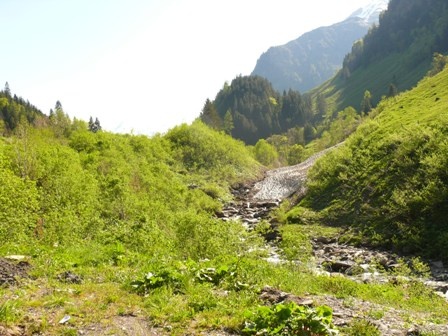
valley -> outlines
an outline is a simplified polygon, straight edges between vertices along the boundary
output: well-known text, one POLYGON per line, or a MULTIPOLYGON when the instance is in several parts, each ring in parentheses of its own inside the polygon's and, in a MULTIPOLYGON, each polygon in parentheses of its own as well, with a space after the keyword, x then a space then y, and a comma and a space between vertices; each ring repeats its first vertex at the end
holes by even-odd
MULTIPOLYGON (((267 171, 263 179, 259 181, 240 185, 232 191, 236 199, 227 205, 216 215, 225 222, 237 221, 243 225, 246 230, 260 233, 266 241, 264 249, 266 254, 265 261, 274 264, 297 264, 317 276, 334 277, 344 277, 357 283, 381 286, 387 284, 405 283, 425 286, 430 291, 448 301, 448 269, 443 267, 443 262, 436 260, 424 265, 419 258, 398 255, 389 251, 377 249, 367 246, 352 246, 342 241, 342 230, 332 232, 330 236, 316 235, 315 227, 302 227, 312 246, 311 257, 307 260, 286 260, 281 247, 282 237, 278 221, 274 213, 281 203, 293 197, 295 202, 306 194, 306 179, 307 173, 317 159, 343 143, 318 153, 301 164, 267 171), (259 231, 258 226, 263 226, 264 231, 259 231)), ((260 297, 274 303, 293 301, 299 304, 327 305, 333 309, 334 322, 337 327, 347 326, 361 316, 369 316, 367 320, 378 328, 382 335, 391 336, 431 333, 442 335, 448 333, 448 326, 427 323, 410 325, 406 318, 406 310, 393 308, 385 304, 378 304, 362 300, 329 296, 313 295, 298 297, 267 286, 262 291, 260 297)), ((422 312, 415 318, 419 321, 430 320, 429 316, 422 312)))

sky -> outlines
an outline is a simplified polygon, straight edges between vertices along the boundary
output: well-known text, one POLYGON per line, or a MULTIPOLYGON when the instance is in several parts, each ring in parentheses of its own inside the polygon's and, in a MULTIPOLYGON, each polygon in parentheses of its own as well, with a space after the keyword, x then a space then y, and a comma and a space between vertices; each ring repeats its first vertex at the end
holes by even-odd
POLYGON ((88 121, 90 116, 99 119, 103 129, 114 132, 152 135, 163 132, 182 123, 189 123, 198 117, 207 98, 213 100, 226 81, 230 83, 237 75, 249 75, 255 67, 258 58, 270 47, 284 44, 315 28, 342 21, 357 9, 366 4, 368 0, 128 0, 0 0, 0 29, 2 33, 0 59, 0 89, 7 81, 12 93, 29 101, 47 115, 58 99, 68 116, 88 121))

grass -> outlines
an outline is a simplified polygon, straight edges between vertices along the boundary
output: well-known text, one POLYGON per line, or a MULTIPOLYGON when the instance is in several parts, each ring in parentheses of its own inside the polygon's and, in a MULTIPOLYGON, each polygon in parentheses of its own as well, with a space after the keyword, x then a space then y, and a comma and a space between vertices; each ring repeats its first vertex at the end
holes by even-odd
POLYGON ((371 63, 368 67, 361 67, 352 73, 349 80, 345 80, 339 75, 334 77, 311 92, 314 97, 320 93, 324 94, 327 99, 328 109, 329 112, 339 111, 350 105, 359 111, 360 105, 365 91, 368 90, 372 93, 372 102, 375 106, 382 98, 388 94, 389 84, 394 83, 400 92, 410 89, 415 86, 418 82, 427 72, 430 66, 430 60, 423 62, 417 66, 409 67, 406 61, 406 54, 392 54, 379 61, 371 63))
POLYGON ((435 76, 423 79, 415 89, 382 101, 370 116, 344 144, 317 162, 309 174, 309 191, 301 206, 290 211, 288 219, 305 222, 307 218, 314 218, 331 225, 348 226, 356 228, 359 235, 357 239, 367 239, 370 244, 394 248, 396 252, 415 253, 422 256, 444 259, 448 258, 445 235, 447 226, 444 217, 446 202, 446 143, 448 115, 445 103, 448 99, 448 68, 435 76))
MULTIPOLYGON (((22 280, 21 285, 1 289, 1 295, 5 300, 0 307, 0 323, 7 326, 18 325, 25 325, 28 330, 37 330, 48 335, 57 335, 70 334, 80 328, 90 325, 107 325, 109 320, 117 316, 140 316, 156 326, 169 326, 170 334, 181 335, 186 330, 207 330, 225 327, 231 330, 239 330, 245 319, 245 312, 254 310, 261 302, 258 297, 258 290, 267 285, 301 296, 313 295, 322 296, 330 295, 348 302, 354 298, 408 311, 410 315, 417 314, 424 314, 441 323, 448 323, 448 306, 446 302, 426 290, 418 283, 405 283, 398 285, 362 284, 340 277, 315 276, 298 264, 272 265, 249 256, 239 260, 239 273, 250 285, 249 289, 237 291, 230 288, 224 282, 219 285, 197 282, 193 264, 184 264, 184 278, 182 291, 175 290, 170 286, 163 286, 150 291, 147 295, 138 295, 132 291, 128 285, 129 280, 143 274, 148 268, 142 263, 134 268, 125 265, 113 266, 107 263, 100 263, 97 268, 86 265, 79 265, 75 272, 83 275, 83 282, 79 284, 68 284, 60 281, 54 276, 64 270, 63 264, 46 274, 39 270, 46 262, 40 258, 32 258, 31 262, 36 270, 37 278, 22 280), (66 314, 71 316, 71 320, 62 326, 58 323, 66 314), (98 272, 103 273, 116 274, 98 277, 98 272)), ((305 233, 298 230, 304 226, 290 225, 282 229, 290 234, 287 244, 302 243, 305 233), (295 236, 302 238, 294 241, 295 236)), ((381 318, 382 311, 369 311, 370 316, 377 319, 381 318)), ((311 254, 310 249, 300 250, 304 257, 311 254)), ((56 259, 64 257, 65 253, 61 251, 61 255, 53 255, 56 259)))

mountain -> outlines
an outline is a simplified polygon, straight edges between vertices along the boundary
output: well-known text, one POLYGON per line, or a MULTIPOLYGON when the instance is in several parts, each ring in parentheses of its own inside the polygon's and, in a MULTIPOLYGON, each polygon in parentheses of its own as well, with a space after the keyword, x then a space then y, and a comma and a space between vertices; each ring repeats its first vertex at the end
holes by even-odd
POLYGON ((357 18, 363 20, 366 25, 370 26, 373 24, 377 24, 379 19, 380 14, 386 9, 389 2, 389 0, 374 0, 365 6, 355 11, 349 18, 357 18))
POLYGON ((379 25, 370 30, 366 36, 354 44, 350 53, 344 58, 342 70, 330 80, 311 92, 315 96, 324 95, 332 112, 337 112, 350 105, 359 110, 366 89, 370 92, 374 106, 384 95, 388 95, 391 87, 398 92, 412 88, 429 70, 434 53, 448 53, 448 3, 444 0, 417 0, 413 1, 399 0, 391 0, 386 11, 380 16, 379 25))
POLYGON ((252 73, 266 78, 270 81, 275 89, 281 91, 291 89, 305 92, 319 85, 333 76, 340 68, 345 55, 349 52, 354 42, 364 36, 372 24, 378 22, 379 15, 387 6, 388 0, 376 0, 365 7, 357 10, 345 20, 330 26, 317 28, 284 45, 269 48, 269 50, 261 55, 252 73))
MULTIPOLYGON (((350 234, 368 243, 395 249, 399 252, 412 253, 448 260, 447 238, 448 234, 448 224, 446 217, 448 210, 448 177, 446 168, 448 164, 448 115, 445 110, 448 99, 448 67, 433 77, 424 78, 415 89, 384 100, 372 112, 369 119, 342 146, 320 161, 310 173, 309 192, 302 205, 318 212, 323 220, 332 225, 347 225, 353 229, 350 234)), ((297 208, 290 216, 299 219, 296 215, 300 212, 297 208)))

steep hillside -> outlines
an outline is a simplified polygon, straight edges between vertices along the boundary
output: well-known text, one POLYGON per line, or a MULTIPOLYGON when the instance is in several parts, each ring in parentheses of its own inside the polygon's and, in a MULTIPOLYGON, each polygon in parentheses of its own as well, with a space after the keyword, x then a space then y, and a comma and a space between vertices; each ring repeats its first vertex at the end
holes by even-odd
POLYGON ((344 57, 349 51, 354 42, 364 36, 372 24, 378 22, 380 12, 387 7, 388 0, 373 1, 367 8, 361 8, 354 13, 350 17, 343 21, 327 27, 321 27, 304 34, 295 40, 281 46, 272 47, 260 56, 251 75, 257 75, 267 78, 276 90, 281 91, 291 89, 305 92, 319 85, 333 76, 341 67, 344 57))
MULTIPOLYGON (((448 115, 447 111, 448 93, 448 68, 433 77, 425 78, 415 89, 384 101, 373 111, 371 120, 367 121, 347 140, 345 145, 318 162, 310 174, 309 193, 302 205, 317 211, 328 224, 352 227, 359 233, 363 240, 375 245, 387 246, 403 252, 416 252, 427 256, 448 259, 448 226, 446 218, 448 211, 448 115)), ((293 219, 298 212, 296 208, 291 215, 293 219)))
POLYGON ((335 77, 313 91, 314 96, 322 94, 326 97, 332 111, 338 111, 348 106, 352 106, 359 110, 366 89, 371 93, 373 105, 377 103, 383 95, 388 95, 392 84, 396 91, 407 90, 415 85, 424 75, 428 71, 434 52, 445 53, 448 49, 448 4, 443 0, 418 0, 414 1, 398 0, 391 0, 387 10, 380 18, 379 25, 370 30, 364 38, 353 45, 352 50, 344 59, 343 68, 335 77))
POLYGON ((28 101, 26 101, 22 98, 12 94, 8 84, 6 82, 4 90, 0 91, 0 134, 9 132, 15 129, 21 120, 31 123, 45 123, 46 118, 43 113, 28 101))

